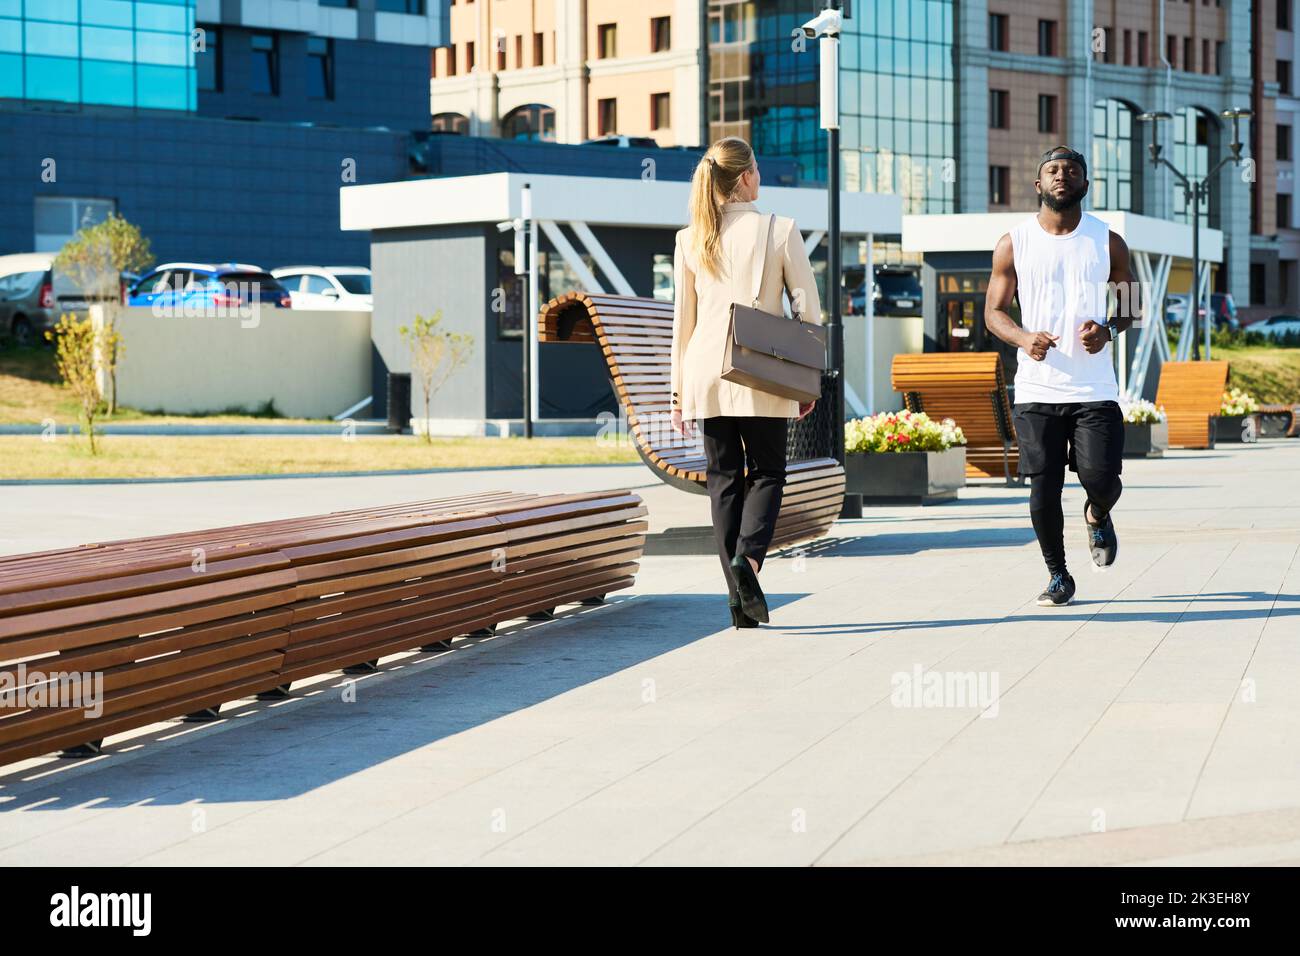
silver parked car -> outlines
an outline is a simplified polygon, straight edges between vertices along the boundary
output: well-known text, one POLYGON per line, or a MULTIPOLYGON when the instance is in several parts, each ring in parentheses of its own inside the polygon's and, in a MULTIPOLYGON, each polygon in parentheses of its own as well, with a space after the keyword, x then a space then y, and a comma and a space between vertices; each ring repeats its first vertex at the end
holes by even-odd
POLYGON ((45 332, 53 328, 57 321, 58 308, 55 298, 52 265, 56 253, 30 253, 0 256, 0 336, 20 346, 26 346, 43 341, 45 332))

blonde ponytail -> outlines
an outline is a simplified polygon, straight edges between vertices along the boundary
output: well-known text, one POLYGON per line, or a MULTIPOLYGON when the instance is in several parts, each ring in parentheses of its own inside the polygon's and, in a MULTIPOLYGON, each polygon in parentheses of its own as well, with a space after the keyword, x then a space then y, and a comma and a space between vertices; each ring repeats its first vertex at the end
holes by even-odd
POLYGON ((692 240, 691 248, 700 268, 713 277, 720 278, 722 270, 720 236, 723 204, 730 201, 744 173, 754 166, 754 155, 749 143, 737 137, 727 137, 717 141, 709 147, 693 173, 689 202, 689 210, 692 240))

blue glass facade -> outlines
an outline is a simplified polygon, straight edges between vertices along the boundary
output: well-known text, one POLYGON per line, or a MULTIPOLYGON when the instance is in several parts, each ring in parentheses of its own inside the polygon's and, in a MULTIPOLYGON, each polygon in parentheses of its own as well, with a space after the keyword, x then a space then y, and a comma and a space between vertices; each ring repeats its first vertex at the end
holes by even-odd
MULTIPOLYGON (((956 211, 955 153, 954 0, 880 0, 854 5, 841 35, 841 153, 843 189, 901 195, 906 213, 943 213, 956 211)), ((826 182, 826 140, 818 117, 820 52, 815 39, 801 43, 793 34, 818 6, 804 0, 709 0, 708 16, 710 140, 733 134, 748 139, 760 154, 795 158, 805 181, 826 182)))
POLYGON ((953 56, 954 0, 880 0, 853 5, 852 17, 846 20, 841 43, 841 141, 845 188, 902 196, 904 214, 956 212, 955 151, 955 85, 953 56))
POLYGON ((195 24, 195 0, 0 0, 0 99, 61 102, 75 104, 190 111, 196 108, 196 77, 191 37, 195 24))

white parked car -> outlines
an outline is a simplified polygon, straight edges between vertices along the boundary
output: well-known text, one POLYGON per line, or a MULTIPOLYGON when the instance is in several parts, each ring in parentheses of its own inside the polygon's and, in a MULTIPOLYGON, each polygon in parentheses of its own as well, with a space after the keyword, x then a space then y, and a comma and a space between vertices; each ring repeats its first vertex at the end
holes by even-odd
POLYGON ((1278 337, 1290 333, 1300 333, 1300 316, 1286 314, 1282 315, 1276 315, 1264 321, 1253 324, 1248 328, 1252 331, 1258 331, 1269 337, 1278 337))
POLYGON ((316 266, 291 266, 274 269, 272 273, 290 294, 293 309, 373 311, 373 304, 370 269, 363 267, 339 266, 328 267, 316 266))

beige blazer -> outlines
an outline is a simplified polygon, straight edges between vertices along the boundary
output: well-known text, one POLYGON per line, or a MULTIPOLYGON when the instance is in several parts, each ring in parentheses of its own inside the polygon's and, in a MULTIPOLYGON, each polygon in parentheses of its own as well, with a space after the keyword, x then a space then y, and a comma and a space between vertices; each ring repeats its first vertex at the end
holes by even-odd
MULTIPOLYGON (((721 279, 698 270, 691 248, 691 226, 677 232, 674 256, 674 318, 671 363, 672 406, 681 408, 683 420, 695 420, 722 415, 797 418, 799 402, 721 379, 732 302, 751 303, 755 270, 770 217, 751 202, 732 202, 722 206, 721 247, 721 279)), ((814 276, 801 235, 793 219, 777 216, 772 227, 771 244, 766 253, 759 309, 776 314, 784 313, 782 291, 788 288, 792 304, 803 301, 803 320, 822 324, 821 308, 814 276)))

